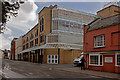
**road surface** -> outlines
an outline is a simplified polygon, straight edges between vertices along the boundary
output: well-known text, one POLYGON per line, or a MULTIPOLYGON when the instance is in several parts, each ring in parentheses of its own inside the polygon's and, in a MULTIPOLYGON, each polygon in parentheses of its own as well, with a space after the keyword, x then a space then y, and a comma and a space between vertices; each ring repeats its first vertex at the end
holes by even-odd
MULTIPOLYGON (((58 78, 67 79, 76 79, 74 80, 81 78, 81 79, 83 78, 90 79, 94 79, 96 80, 96 78, 102 80, 101 78, 103 77, 94 76, 92 75, 82 74, 78 72, 75 72, 63 71, 55 69, 60 67, 63 68, 69 67, 73 67, 73 65, 67 64, 65 65, 67 66, 63 65, 65 66, 58 64, 60 65, 55 65, 41 64, 29 62, 21 61, 4 60, 3 61, 4 68, 3 71, 7 77, 8 78, 46 78, 50 79, 48 78, 54 78, 52 79, 56 78, 60 79, 58 78)), ((104 78, 104 80, 111 80, 113 79, 104 78)))

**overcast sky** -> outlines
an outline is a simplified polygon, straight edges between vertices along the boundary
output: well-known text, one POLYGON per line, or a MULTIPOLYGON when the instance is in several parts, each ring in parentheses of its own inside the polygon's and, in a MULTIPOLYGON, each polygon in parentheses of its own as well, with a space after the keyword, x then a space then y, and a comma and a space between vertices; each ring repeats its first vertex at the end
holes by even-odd
MULTIPOLYGON (((30 1, 23 4, 21 6, 18 13, 19 13, 17 17, 14 18, 14 17, 10 19, 11 20, 7 23, 6 28, 7 26, 7 31, 5 31, 5 34, 0 35, 0 49, 10 49, 11 40, 15 37, 19 38, 18 37, 23 35, 24 35, 24 34, 38 23, 38 14, 43 7, 51 5, 55 5, 55 4, 59 6, 72 9, 82 11, 84 12, 96 14, 96 12, 102 8, 103 8, 104 4, 106 4, 106 2, 88 2, 86 1, 88 0, 84 0, 87 2, 45 2, 41 2, 37 0, 36 1, 34 0, 30 0, 30 1)), ((102 0, 97 0, 100 1, 102 0)), ((75 0, 77 1, 79 0, 75 0)))

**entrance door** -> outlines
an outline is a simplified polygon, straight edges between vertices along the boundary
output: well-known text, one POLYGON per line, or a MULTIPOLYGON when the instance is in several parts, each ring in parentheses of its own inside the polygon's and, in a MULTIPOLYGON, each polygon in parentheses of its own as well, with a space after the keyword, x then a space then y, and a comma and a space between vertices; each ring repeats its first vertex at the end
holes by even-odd
POLYGON ((43 55, 39 55, 39 63, 43 64, 42 63, 43 59, 42 61, 43 58, 43 55))
POLYGON ((47 63, 50 64, 58 64, 58 55, 47 55, 47 63))
POLYGON ((115 66, 115 56, 113 55, 104 55, 104 71, 114 72, 115 66))

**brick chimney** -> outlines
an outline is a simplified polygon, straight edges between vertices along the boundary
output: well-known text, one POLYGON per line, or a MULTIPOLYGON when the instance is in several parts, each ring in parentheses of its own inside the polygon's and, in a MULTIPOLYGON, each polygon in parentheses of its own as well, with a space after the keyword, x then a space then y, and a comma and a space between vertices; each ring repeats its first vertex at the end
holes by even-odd
POLYGON ((103 10, 101 10, 97 12, 97 16, 104 18, 110 17, 115 15, 120 14, 120 13, 117 13, 120 11, 120 7, 115 5, 111 5, 107 7, 102 9, 103 10))

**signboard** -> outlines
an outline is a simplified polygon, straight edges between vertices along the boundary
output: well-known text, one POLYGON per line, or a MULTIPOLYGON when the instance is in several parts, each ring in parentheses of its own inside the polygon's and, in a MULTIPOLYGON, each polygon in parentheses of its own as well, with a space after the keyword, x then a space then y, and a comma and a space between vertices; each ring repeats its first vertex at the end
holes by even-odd
POLYGON ((105 62, 108 63, 112 63, 113 61, 113 57, 105 57, 105 62))

